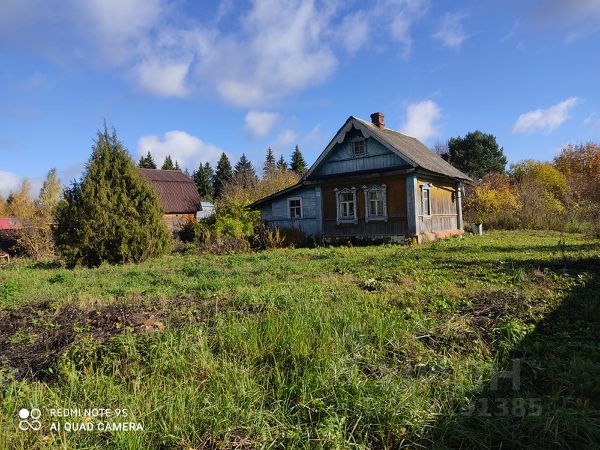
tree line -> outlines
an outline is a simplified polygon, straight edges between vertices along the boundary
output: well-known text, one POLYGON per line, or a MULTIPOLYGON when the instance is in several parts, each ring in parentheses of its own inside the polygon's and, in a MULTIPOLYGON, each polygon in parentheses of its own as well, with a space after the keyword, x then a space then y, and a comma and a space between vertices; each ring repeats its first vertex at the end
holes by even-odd
MULTIPOLYGON (((227 154, 223 152, 218 161, 215 169, 207 162, 201 163, 191 176, 197 186, 199 194, 203 200, 213 201, 222 197, 228 184, 235 182, 249 188, 258 181, 257 172, 244 152, 233 167, 227 154)), ((276 171, 284 172, 290 171, 301 177, 307 172, 307 164, 297 144, 291 155, 289 164, 282 153, 277 161, 272 149, 268 147, 262 169, 264 175, 269 175, 276 171)), ((157 169, 157 165, 150 151, 146 155, 141 157, 138 163, 139 168, 157 169)), ((181 170, 177 160, 173 161, 171 156, 167 155, 161 167, 162 170, 181 170)), ((190 175, 186 168, 185 172, 190 175)))

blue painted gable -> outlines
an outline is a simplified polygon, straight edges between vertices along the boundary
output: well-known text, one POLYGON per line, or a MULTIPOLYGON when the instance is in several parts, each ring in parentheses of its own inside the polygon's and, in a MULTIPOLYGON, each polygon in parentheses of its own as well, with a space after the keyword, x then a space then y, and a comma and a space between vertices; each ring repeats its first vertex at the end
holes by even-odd
POLYGON ((313 176, 316 177, 341 173, 347 173, 366 170, 384 169, 393 167, 409 165, 409 163, 390 150, 377 140, 371 137, 365 139, 366 149, 366 155, 358 157, 353 156, 353 142, 358 139, 363 139, 363 135, 359 130, 352 128, 346 135, 342 142, 336 144, 325 158, 316 169, 313 176))

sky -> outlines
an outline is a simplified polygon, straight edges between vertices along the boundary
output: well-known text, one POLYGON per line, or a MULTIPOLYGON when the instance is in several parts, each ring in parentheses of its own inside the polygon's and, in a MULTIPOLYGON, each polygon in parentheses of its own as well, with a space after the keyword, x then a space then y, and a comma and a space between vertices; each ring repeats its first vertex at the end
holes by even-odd
POLYGON ((259 169, 268 147, 288 158, 297 144, 310 165, 350 115, 366 119, 375 111, 384 112, 386 126, 416 137, 429 146, 477 129, 495 135, 511 163, 524 159, 550 160, 567 144, 600 140, 600 0, 380 0, 375 2, 360 0, 55 0, 0 0, 0 194, 6 195, 28 177, 37 188, 50 168, 56 168, 64 184, 80 176, 91 151, 96 132, 105 122, 113 128, 135 159, 149 150, 160 163, 167 153, 192 172, 203 161, 214 164, 223 151, 234 161, 244 152, 259 169))

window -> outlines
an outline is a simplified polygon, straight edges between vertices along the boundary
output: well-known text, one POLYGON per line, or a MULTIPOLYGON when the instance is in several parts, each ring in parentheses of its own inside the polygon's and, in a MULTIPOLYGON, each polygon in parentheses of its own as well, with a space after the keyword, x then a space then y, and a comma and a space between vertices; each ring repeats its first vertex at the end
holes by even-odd
POLYGON ((422 215, 426 216, 430 216, 431 214, 431 210, 430 189, 430 184, 427 184, 422 186, 422 197, 421 195, 422 203, 422 215))
POLYGON ((301 198, 291 198, 289 199, 288 200, 288 206, 289 218, 292 219, 298 219, 302 218, 302 203, 301 198))
POLYGON ((354 157, 358 157, 365 156, 366 154, 366 144, 365 140, 358 140, 360 141, 356 141, 352 142, 352 156, 354 157))
POLYGON ((384 183, 380 185, 363 186, 365 197, 365 219, 368 223, 369 220, 383 220, 387 221, 387 201, 386 197, 387 187, 384 183))
POLYGON ((357 223, 356 202, 356 187, 351 187, 353 188, 333 189, 336 194, 337 218, 337 223, 357 223))

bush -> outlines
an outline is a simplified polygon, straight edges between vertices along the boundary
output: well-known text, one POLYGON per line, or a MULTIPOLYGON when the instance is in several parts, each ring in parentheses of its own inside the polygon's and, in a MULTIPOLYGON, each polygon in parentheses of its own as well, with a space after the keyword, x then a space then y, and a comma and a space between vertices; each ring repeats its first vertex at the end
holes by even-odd
POLYGON ((57 208, 57 229, 55 234, 57 246, 69 266, 83 264, 89 266, 98 266, 103 262, 116 263, 137 262, 166 253, 170 247, 172 239, 162 218, 163 212, 154 189, 142 176, 114 131, 110 135, 105 126, 104 132, 100 131, 82 180, 74 183, 71 188, 66 190, 64 196, 57 208))
POLYGON ((286 237, 281 232, 279 228, 273 229, 261 221, 255 228, 252 243, 253 248, 260 249, 264 249, 279 248, 283 247, 286 242, 286 237))

